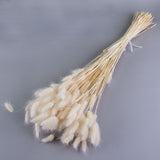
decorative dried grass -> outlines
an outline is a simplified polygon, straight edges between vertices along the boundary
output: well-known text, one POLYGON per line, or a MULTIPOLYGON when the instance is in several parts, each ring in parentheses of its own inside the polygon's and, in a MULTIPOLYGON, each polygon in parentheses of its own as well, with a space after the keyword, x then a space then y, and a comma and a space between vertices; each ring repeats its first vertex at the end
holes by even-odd
MULTIPOLYGON (((49 133, 53 133, 40 141, 45 142, 51 142, 54 138, 54 133, 61 132, 62 136, 58 138, 65 144, 73 143, 73 146, 76 150, 81 143, 81 149, 85 152, 87 148, 87 143, 90 142, 94 146, 98 146, 100 142, 100 131, 99 126, 97 122, 97 110, 100 99, 105 85, 109 83, 111 79, 116 65, 120 57, 124 51, 128 43, 131 43, 131 40, 151 28, 152 24, 152 18, 151 14, 142 12, 140 13, 137 12, 130 26, 126 32, 123 37, 107 48, 97 57, 83 68, 79 69, 73 71, 72 74, 63 78, 60 84, 52 84, 50 87, 39 90, 34 94, 35 98, 28 104, 26 108, 26 112, 25 121, 35 124, 35 133, 37 138, 39 138, 40 125, 42 130, 49 133)), ((6 105, 9 110, 12 111, 11 107, 6 105)))

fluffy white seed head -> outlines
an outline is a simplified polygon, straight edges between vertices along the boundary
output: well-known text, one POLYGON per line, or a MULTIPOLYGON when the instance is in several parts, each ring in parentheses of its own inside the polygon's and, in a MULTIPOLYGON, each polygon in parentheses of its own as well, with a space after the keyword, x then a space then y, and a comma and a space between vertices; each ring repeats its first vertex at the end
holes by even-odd
POLYGON ((89 119, 85 117, 85 119, 84 117, 81 121, 81 122, 80 126, 81 124, 80 129, 80 134, 83 135, 84 135, 85 132, 88 127, 89 121, 89 119))
POLYGON ((36 122, 34 126, 35 130, 35 136, 38 140, 39 139, 40 129, 40 125, 37 123, 36 122))
POLYGON ((78 147, 81 141, 81 139, 82 138, 78 137, 74 140, 73 144, 73 148, 77 150, 78 147))
POLYGON ((61 88, 61 86, 58 90, 58 92, 57 97, 63 100, 65 99, 66 93, 66 88, 64 87, 61 88))
POLYGON ((66 105, 70 103, 72 99, 72 96, 70 92, 68 91, 66 92, 65 103, 66 105))
POLYGON ((67 119, 71 118, 74 114, 77 114, 77 111, 80 109, 81 105, 79 104, 75 104, 70 111, 67 117, 67 119))
POLYGON ((72 115, 73 116, 68 119, 67 118, 65 122, 64 120, 64 126, 67 127, 68 127, 75 121, 77 114, 76 113, 72 115))
POLYGON ((77 119, 80 119, 82 117, 83 113, 87 106, 88 102, 86 101, 84 101, 81 106, 77 113, 77 119))
POLYGON ((44 120, 49 116, 48 112, 44 113, 42 113, 38 115, 30 121, 32 122, 30 123, 35 123, 40 122, 44 120))
POLYGON ((73 69, 72 74, 76 75, 83 71, 85 69, 81 68, 79 68, 74 70, 73 69))
POLYGON ((46 137, 41 140, 42 143, 46 143, 50 142, 54 140, 54 136, 55 135, 51 134, 50 135, 46 137))
POLYGON ((13 112, 14 110, 13 106, 9 103, 5 102, 7 103, 4 103, 5 108, 10 112, 13 112))
POLYGON ((95 145, 93 146, 98 146, 100 142, 100 133, 99 126, 97 122, 96 122, 91 126, 89 136, 91 144, 95 145))
POLYGON ((81 133, 81 139, 84 140, 82 141, 87 140, 89 131, 88 126, 87 128, 86 126, 84 131, 82 135, 81 133))
POLYGON ((35 92, 35 96, 38 97, 42 97, 47 95, 53 93, 53 88, 52 87, 48 87, 50 88, 41 89, 35 92))
POLYGON ((37 101, 33 103, 30 110, 30 115, 32 119, 35 115, 36 117, 37 111, 40 103, 41 102, 37 101))
POLYGON ((87 117, 89 120, 89 127, 90 127, 95 123, 97 116, 98 115, 94 114, 90 111, 87 112, 87 117))
POLYGON ((42 103, 45 104, 49 103, 49 102, 53 101, 53 97, 55 96, 51 95, 49 96, 47 96, 43 98, 41 98, 42 103))
POLYGON ((79 122, 77 121, 76 121, 72 124, 67 128, 66 128, 65 132, 69 135, 70 134, 74 134, 77 130, 79 126, 79 122))
POLYGON ((58 113, 58 108, 59 107, 55 106, 54 107, 51 111, 51 115, 56 115, 57 111, 58 113))
POLYGON ((29 123, 29 113, 28 109, 25 113, 25 122, 26 124, 29 123))
POLYGON ((67 144, 68 144, 73 140, 74 136, 75 135, 71 134, 69 135, 65 136, 67 137, 61 138, 62 143, 67 144))
POLYGON ((32 102, 31 102, 25 107, 25 111, 26 111, 30 110, 32 102))
POLYGON ((87 149, 87 142, 86 141, 82 141, 81 148, 81 150, 85 153, 87 149))
POLYGON ((43 130, 55 130, 56 129, 58 125, 58 121, 57 117, 53 116, 41 122, 41 124, 40 124, 43 130))
POLYGON ((65 128, 64 123, 64 121, 62 119, 59 123, 57 130, 59 132, 60 132, 65 128))
POLYGON ((69 75, 63 78, 62 79, 61 81, 63 82, 72 80, 73 76, 71 75, 69 75))
POLYGON ((65 107, 63 111, 62 109, 61 111, 58 115, 58 117, 60 120, 65 119, 68 114, 70 110, 70 107, 65 107))
POLYGON ((53 91, 55 91, 59 85, 60 84, 53 83, 49 86, 52 87, 53 91))
POLYGON ((61 109, 65 107, 66 103, 66 102, 67 101, 63 100, 61 101, 57 104, 57 108, 61 109))
POLYGON ((53 107, 54 103, 53 102, 49 102, 49 103, 42 107, 41 112, 45 112, 51 108, 53 107))

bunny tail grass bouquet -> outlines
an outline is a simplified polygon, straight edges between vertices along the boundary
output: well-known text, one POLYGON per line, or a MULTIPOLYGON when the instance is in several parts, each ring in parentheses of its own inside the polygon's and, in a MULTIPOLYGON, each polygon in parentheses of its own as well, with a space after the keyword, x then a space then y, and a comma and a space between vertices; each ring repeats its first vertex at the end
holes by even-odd
POLYGON ((131 43, 131 40, 151 28, 153 24, 151 19, 153 19, 151 14, 142 12, 140 13, 137 12, 130 26, 126 32, 123 37, 107 48, 97 57, 83 68, 79 69, 73 71, 72 74, 63 78, 60 84, 52 84, 47 88, 41 89, 34 93, 35 98, 26 106, 25 121, 27 124, 30 123, 34 124, 35 130, 35 134, 36 138, 41 139, 41 142, 52 142, 56 136, 64 144, 72 144, 76 150, 80 146, 83 152, 85 152, 87 148, 87 143, 90 143, 94 146, 98 146, 100 142, 100 131, 99 126, 97 122, 97 110, 99 102, 105 86, 107 84, 110 82, 116 65, 120 57, 125 50, 127 44, 131 43), (40 136, 41 131, 47 135, 45 136, 40 136))

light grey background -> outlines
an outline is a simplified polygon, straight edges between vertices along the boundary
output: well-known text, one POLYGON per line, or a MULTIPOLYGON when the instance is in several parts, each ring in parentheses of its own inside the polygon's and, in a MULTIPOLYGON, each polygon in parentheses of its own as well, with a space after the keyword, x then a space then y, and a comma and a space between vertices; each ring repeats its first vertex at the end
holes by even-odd
POLYGON ((30 0, 0 0, 0 102, 1 106, 0 115, 0 159, 3 160, 51 160, 62 159, 69 160, 90 159, 95 160, 99 159, 104 160, 160 160, 160 34, 159 25, 133 41, 135 43, 143 46, 143 49, 134 49, 134 54, 127 50, 122 56, 116 68, 111 84, 105 90, 99 107, 98 116, 98 121, 100 125, 102 138, 100 146, 95 149, 90 147, 86 155, 72 149, 72 147, 67 147, 58 142, 50 144, 41 144, 34 138, 32 128, 24 125, 24 108, 26 102, 32 98, 32 93, 37 89, 48 86, 52 81, 59 82, 62 77, 70 73, 72 69, 82 67, 96 56, 106 47, 122 36, 131 21, 131 18, 135 11, 148 11, 152 13, 155 18, 155 22, 159 24, 160 12, 160 4, 159 0, 136 0, 128 1, 120 0, 116 1, 110 0, 30 0), (3 107, 4 101, 10 101, 18 111, 12 114, 6 111, 3 107))

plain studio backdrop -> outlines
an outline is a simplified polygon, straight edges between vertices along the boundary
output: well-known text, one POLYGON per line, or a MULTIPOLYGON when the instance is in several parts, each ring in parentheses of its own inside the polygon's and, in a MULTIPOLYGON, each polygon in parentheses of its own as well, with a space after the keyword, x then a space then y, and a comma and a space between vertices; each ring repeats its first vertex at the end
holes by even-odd
POLYGON ((160 37, 159 23, 160 13, 160 4, 159 0, 118 0, 116 1, 110 0, 9 0, 0 0, 0 107, 0 160, 53 160, 60 159, 71 160, 90 159, 94 160, 98 159, 105 160, 160 160, 160 100, 160 37), (34 137, 32 127, 24 125, 24 106, 32 97, 33 92, 39 88, 46 87, 52 82, 58 83, 62 77, 67 75, 72 70, 83 66, 101 53, 103 49, 111 44, 116 40, 121 37, 129 25, 133 15, 137 11, 151 12, 155 19, 157 26, 139 37, 133 40, 135 44, 143 46, 143 49, 134 49, 133 53, 130 52, 129 48, 124 52, 116 68, 111 84, 105 88, 99 107, 98 114, 98 121, 100 125, 101 133, 101 145, 97 148, 89 147, 86 155, 76 151, 70 146, 65 146, 59 142, 55 142, 48 144, 43 144, 37 141, 34 137), (10 113, 4 109, 3 104, 6 101, 10 101, 18 112, 10 113))

